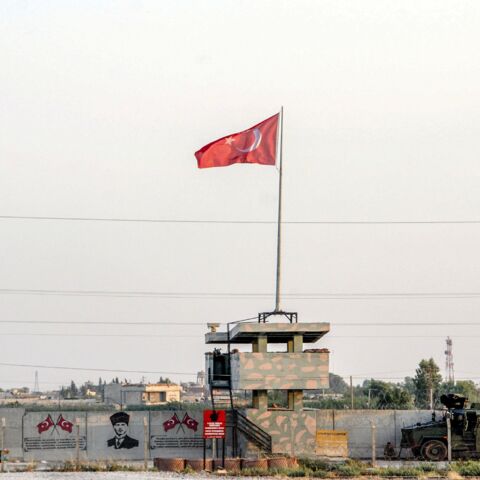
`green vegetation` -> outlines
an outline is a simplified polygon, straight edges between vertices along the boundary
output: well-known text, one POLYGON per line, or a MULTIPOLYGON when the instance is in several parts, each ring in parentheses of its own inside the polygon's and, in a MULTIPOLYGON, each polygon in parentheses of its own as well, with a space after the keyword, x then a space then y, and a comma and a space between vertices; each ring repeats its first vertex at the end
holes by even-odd
MULTIPOLYGON (((344 478, 364 476, 369 477, 383 477, 387 478, 394 477, 415 477, 417 478, 435 476, 436 477, 446 477, 449 471, 432 463, 425 463, 418 466, 384 467, 372 467, 369 463, 352 460, 336 463, 330 463, 313 459, 299 459, 299 469, 303 471, 305 477, 328 478, 344 478)), ((473 472, 477 471, 472 465, 467 468, 464 467, 461 471, 469 471, 473 472)), ((480 470, 480 462, 470 462, 475 464, 480 470)), ((459 469, 455 470, 461 474, 459 469)))
POLYGON ((465 461, 463 462, 456 462, 451 465, 451 470, 457 473, 462 476, 467 477, 476 477, 480 476, 480 461, 465 461))
POLYGON ((433 398, 438 398, 442 379, 439 368, 436 364, 434 360, 431 358, 427 360, 421 360, 417 369, 416 370, 416 375, 413 379, 416 406, 420 408, 429 408, 430 402, 430 391, 432 391, 433 398))
MULTIPOLYGON (((446 467, 432 463, 423 463, 412 466, 405 465, 398 467, 372 467, 369 463, 356 460, 348 460, 340 462, 328 462, 320 460, 304 458, 299 460, 299 464, 297 468, 267 470, 255 468, 248 468, 236 473, 236 476, 249 477, 263 477, 270 476, 289 478, 329 478, 333 479, 363 477, 398 478, 402 477, 427 479, 432 478, 445 478, 480 477, 480 461, 471 461, 454 462, 446 467)), ((143 471, 143 465, 137 465, 103 462, 82 462, 78 465, 74 462, 68 462, 55 468, 54 471, 61 472, 79 471, 90 472, 139 471, 143 471)), ((198 473, 188 467, 182 472, 191 475, 198 473)), ((35 464, 31 464, 30 470, 35 470, 35 464)), ((149 469, 156 472, 156 469, 149 469)))
MULTIPOLYGON (((406 377, 403 382, 396 383, 373 379, 365 380, 361 385, 353 386, 354 408, 359 409, 411 409, 418 408, 427 410, 430 406, 430 395, 432 394, 433 403, 435 408, 441 407, 440 396, 447 393, 456 393, 467 397, 471 403, 478 403, 480 399, 480 391, 473 381, 459 381, 455 383, 443 382, 438 365, 431 359, 421 359, 413 377, 406 377)), ((351 395, 350 386, 338 375, 330 374, 330 386, 328 390, 315 392, 319 399, 304 401, 306 407, 322 409, 351 409, 351 395)))
POLYGON ((139 466, 133 465, 129 465, 118 463, 85 462, 81 462, 78 466, 76 462, 67 461, 63 465, 53 468, 52 471, 61 472, 70 472, 74 471, 91 472, 104 472, 127 471, 143 471, 144 469, 139 466))

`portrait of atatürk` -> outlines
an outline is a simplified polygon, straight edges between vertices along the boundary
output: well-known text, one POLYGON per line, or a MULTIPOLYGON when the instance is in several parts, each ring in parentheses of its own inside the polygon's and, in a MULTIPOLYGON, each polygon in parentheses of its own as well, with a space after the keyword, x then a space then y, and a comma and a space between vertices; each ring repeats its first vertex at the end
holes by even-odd
POLYGON ((139 441, 129 436, 128 435, 129 425, 129 421, 130 417, 127 413, 123 412, 118 412, 109 417, 113 427, 115 436, 107 441, 107 447, 114 447, 114 449, 129 449, 134 448, 139 446, 139 441))

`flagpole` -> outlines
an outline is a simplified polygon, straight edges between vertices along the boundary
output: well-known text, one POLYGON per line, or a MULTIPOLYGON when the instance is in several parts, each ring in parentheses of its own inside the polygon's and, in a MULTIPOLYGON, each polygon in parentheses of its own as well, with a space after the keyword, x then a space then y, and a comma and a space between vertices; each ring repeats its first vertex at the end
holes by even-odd
POLYGON ((276 280, 275 307, 274 313, 281 312, 280 301, 281 271, 281 234, 282 212, 282 171, 283 135, 283 105, 280 110, 279 121, 279 142, 277 152, 277 162, 279 170, 278 204, 277 238, 276 280))

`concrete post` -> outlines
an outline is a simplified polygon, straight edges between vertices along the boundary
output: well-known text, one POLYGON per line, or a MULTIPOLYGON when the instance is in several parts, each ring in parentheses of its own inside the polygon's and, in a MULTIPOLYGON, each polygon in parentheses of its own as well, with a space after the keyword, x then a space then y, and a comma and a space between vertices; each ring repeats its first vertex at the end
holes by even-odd
POLYGON ((293 351, 296 353, 302 353, 303 349, 303 336, 301 335, 295 335, 293 338, 293 351))
POLYGON ((76 470, 80 470, 80 419, 76 417, 75 425, 76 441, 75 445, 76 451, 76 470))
POLYGON ((252 351, 258 353, 267 353, 268 349, 268 346, 267 337, 263 336, 260 336, 253 342, 252 347, 252 351))
POLYGON ((371 439, 372 457, 371 455, 372 461, 372 467, 376 466, 376 427, 374 423, 372 421, 371 426, 371 439))
POLYGON ((303 391, 301 390, 289 390, 288 393, 288 406, 289 410, 299 411, 299 410, 303 409, 303 391))
POLYGON ((253 390, 252 392, 252 396, 253 408, 255 408, 261 410, 267 410, 268 408, 268 394, 267 390, 253 390))
POLYGON ((148 470, 149 449, 148 448, 148 428, 147 419, 145 416, 143 420, 144 426, 144 470, 148 470))
POLYGON ((452 454, 451 435, 451 422, 450 413, 448 413, 447 416, 446 420, 447 426, 447 448, 448 462, 450 463, 452 460, 452 454))
POLYGON ((2 417, 1 421, 0 434, 0 472, 4 472, 4 457, 3 453, 5 441, 5 432, 6 422, 5 418, 2 417))

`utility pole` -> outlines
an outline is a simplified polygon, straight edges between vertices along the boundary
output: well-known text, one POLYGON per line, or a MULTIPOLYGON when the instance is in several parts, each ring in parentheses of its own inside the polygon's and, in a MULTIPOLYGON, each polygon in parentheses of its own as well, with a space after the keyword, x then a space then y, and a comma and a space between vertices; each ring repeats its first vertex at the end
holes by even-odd
POLYGON ((39 378, 38 371, 35 371, 35 375, 34 388, 33 393, 39 393, 40 391, 39 382, 39 378))
POLYGON ((351 375, 350 377, 350 384, 351 402, 351 408, 353 411, 354 407, 354 396, 353 383, 353 379, 351 375))

